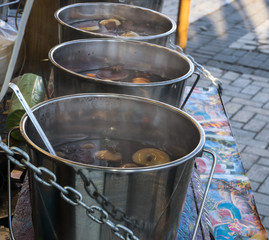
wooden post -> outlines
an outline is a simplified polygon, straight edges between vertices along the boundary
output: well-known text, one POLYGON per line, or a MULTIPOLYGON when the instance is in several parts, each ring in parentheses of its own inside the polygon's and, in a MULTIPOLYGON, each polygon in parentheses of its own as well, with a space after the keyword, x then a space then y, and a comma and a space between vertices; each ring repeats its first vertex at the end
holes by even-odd
POLYGON ((189 24, 189 18, 190 10, 191 0, 179 0, 178 14, 177 29, 176 44, 180 46, 183 50, 185 50, 187 45, 188 30, 189 24))
POLYGON ((26 59, 24 68, 24 72, 31 72, 35 73, 40 72, 41 59, 48 58, 48 53, 50 49, 58 43, 58 29, 57 22, 54 17, 54 13, 59 7, 59 0, 35 0, 31 11, 25 32, 24 38, 26 47, 26 59))

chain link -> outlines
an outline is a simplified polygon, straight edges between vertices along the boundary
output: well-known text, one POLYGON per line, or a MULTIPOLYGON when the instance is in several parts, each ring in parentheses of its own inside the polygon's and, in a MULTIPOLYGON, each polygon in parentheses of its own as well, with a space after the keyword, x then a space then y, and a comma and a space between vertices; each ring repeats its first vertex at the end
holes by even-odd
POLYGON ((192 56, 184 53, 183 49, 179 46, 175 44, 170 41, 170 43, 171 47, 177 50, 183 55, 190 59, 192 61, 196 68, 198 72, 199 72, 204 76, 210 80, 213 84, 214 85, 217 87, 220 94, 222 93, 222 81, 219 79, 215 77, 203 66, 197 62, 195 60, 192 56))
MULTIPOLYGON (((79 206, 83 207, 86 211, 86 215, 95 222, 99 224, 104 224, 108 226, 112 231, 114 235, 123 240, 139 240, 130 229, 124 226, 119 224, 115 224, 109 220, 109 216, 107 211, 100 207, 94 205, 90 206, 83 202, 83 198, 81 193, 75 189, 69 186, 65 186, 63 187, 57 183, 57 179, 54 173, 46 168, 42 167, 37 167, 30 163, 30 159, 28 154, 19 148, 15 147, 10 148, 2 142, 1 135, 0 138, 0 148, 5 151, 7 157, 11 162, 20 167, 26 167, 34 172, 34 178, 39 182, 44 185, 48 187, 54 187, 60 191, 60 196, 67 202, 71 205, 75 206, 79 206), (19 160, 14 158, 15 153, 17 153, 23 158, 19 160)), ((105 203, 113 210, 111 211, 116 211, 106 198, 98 193, 96 186, 83 175, 85 181, 87 186, 92 186, 92 190, 91 190, 89 195, 100 200, 105 203)))
POLYGON ((102 206, 102 208, 106 210, 113 218, 114 219, 118 221, 123 222, 123 221, 134 227, 139 229, 143 229, 144 228, 144 224, 136 219, 134 218, 128 217, 125 212, 118 208, 113 205, 104 195, 100 193, 92 180, 87 178, 83 173, 83 172, 79 170, 78 173, 81 177, 81 178, 84 183, 84 188, 87 193, 98 203, 102 206))
POLYGON ((39 167, 38 169, 40 170, 40 173, 34 172, 34 177, 36 180, 44 185, 49 187, 52 186, 51 182, 54 181, 52 182, 56 182, 57 179, 56 178, 55 174, 47 169, 43 167, 39 167), (51 180, 50 178, 50 182, 48 182, 42 179, 41 176, 44 174, 41 172, 44 172, 52 178, 51 180))

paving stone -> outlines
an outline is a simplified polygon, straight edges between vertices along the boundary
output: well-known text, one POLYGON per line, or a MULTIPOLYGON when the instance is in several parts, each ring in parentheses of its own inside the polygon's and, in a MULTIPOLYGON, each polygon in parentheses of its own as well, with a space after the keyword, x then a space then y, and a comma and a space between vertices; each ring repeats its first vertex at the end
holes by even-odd
POLYGON ((269 143, 269 129, 264 128, 266 129, 261 130, 255 138, 255 139, 269 143))
POLYGON ((239 73, 231 71, 226 72, 225 75, 224 73, 222 77, 223 79, 234 80, 239 79, 237 78, 241 75, 239 73))
POLYGON ((245 169, 245 170, 249 170, 252 166, 253 164, 257 162, 260 157, 256 155, 242 152, 241 154, 240 152, 240 157, 243 163, 243 165, 245 169))
POLYGON ((199 49, 196 51, 197 53, 207 55, 209 59, 211 56, 217 55, 215 54, 218 53, 218 49, 215 49, 215 52, 214 49, 211 48, 211 51, 204 49, 206 48, 202 48, 200 49, 199 49))
MULTIPOLYGON (((257 205, 265 205, 269 207, 268 195, 266 194, 255 192, 254 193, 254 197, 256 202, 260 204, 257 205)), ((261 213, 265 216, 269 216, 269 215, 264 214, 264 212, 261 213)))
POLYGON ((269 228, 269 217, 265 217, 262 221, 263 224, 265 228, 269 228))
POLYGON ((231 120, 231 122, 230 120, 231 125, 232 130, 234 128, 241 129, 244 124, 244 123, 231 120))
POLYGON ((244 152, 250 153, 254 153, 258 155, 259 156, 264 157, 268 157, 269 155, 269 151, 268 149, 264 149, 256 147, 250 146, 246 146, 246 149, 245 147, 244 152))
POLYGON ((269 110, 269 102, 267 103, 262 107, 269 110))
POLYGON ((256 59, 259 57, 259 53, 254 51, 249 51, 251 52, 246 52, 248 53, 244 56, 247 58, 251 60, 256 59))
POLYGON ((243 110, 241 110, 237 112, 232 118, 232 120, 240 122, 247 123, 254 115, 254 113, 252 112, 247 111, 243 110))
POLYGON ((227 103, 225 106, 226 109, 230 116, 231 115, 232 115, 238 111, 242 106, 242 104, 241 104, 230 102, 231 103, 227 103))
POLYGON ((247 175, 251 181, 252 180, 253 180, 257 182, 262 182, 267 178, 269 171, 269 167, 266 167, 262 165, 256 164, 255 164, 247 171, 247 175))
POLYGON ((243 109, 243 111, 247 111, 260 114, 262 115, 269 116, 269 110, 260 108, 256 108, 251 106, 244 106, 243 109))
POLYGON ((233 63, 235 63, 238 59, 238 57, 229 55, 225 55, 221 53, 222 54, 219 54, 215 56, 214 57, 213 59, 221 61, 232 64, 233 63))
POLYGON ((269 72, 267 70, 261 69, 255 69, 254 73, 256 76, 267 77, 269 76, 269 72))
POLYGON ((236 145, 239 153, 243 152, 246 147, 246 145, 238 143, 237 141, 236 144, 236 145))
POLYGON ((240 78, 238 79, 236 79, 232 84, 232 85, 243 88, 250 84, 252 81, 248 79, 240 78))
POLYGON ((267 83, 265 88, 264 86, 261 90, 261 92, 266 94, 269 95, 269 87, 267 87, 267 83))
MULTIPOLYGON (((258 132, 262 130, 262 129, 266 124, 266 122, 259 120, 258 120, 254 118, 255 119, 252 119, 247 123, 245 125, 243 128, 243 129, 251 131, 258 132)), ((259 140, 265 141, 263 140, 265 139, 259 139, 261 138, 255 137, 259 140)))
POLYGON ((269 166, 269 155, 267 158, 263 157, 259 159, 258 164, 262 165, 269 166))
POLYGON ((256 192, 260 185, 260 183, 253 181, 251 181, 250 186, 251 184, 251 189, 256 192))
POLYGON ((269 83, 259 81, 255 81, 255 80, 251 83, 254 85, 259 87, 263 87, 262 88, 261 90, 266 93, 269 93, 268 91, 269 89, 269 83))
MULTIPOLYGON (((223 79, 219 79, 222 83, 222 87, 225 88, 225 86, 230 85, 231 84, 231 80, 223 79)), ((215 77, 214 74, 213 76, 215 77)))
POLYGON ((241 57, 245 55, 246 53, 246 51, 238 50, 237 50, 233 52, 233 55, 236 56, 241 57))
POLYGON ((258 50, 262 53, 264 53, 269 54, 269 45, 261 45, 263 46, 258 46, 258 50))
MULTIPOLYGON (((240 48, 243 50, 245 50, 252 51, 256 49, 256 46, 250 45, 244 45, 240 48)), ((249 62, 244 62, 247 63, 249 62)), ((247 65, 248 67, 248 64, 247 65)))
POLYGON ((258 45, 260 44, 256 41, 255 36, 254 34, 254 37, 250 40, 242 38, 237 41, 240 42, 241 42, 247 45, 259 46, 258 45))
POLYGON ((254 33, 250 32, 246 34, 239 39, 239 40, 243 40, 250 41, 255 39, 256 37, 256 35, 254 33))
POLYGON ((248 100, 252 98, 252 95, 242 93, 238 92, 237 93, 238 89, 234 89, 237 91, 234 91, 232 86, 228 86, 227 88, 223 90, 223 94, 228 95, 226 96, 237 97, 244 99, 247 99, 248 100))
POLYGON ((263 106, 263 103, 255 101, 254 99, 253 101, 253 98, 249 100, 243 99, 244 98, 234 97, 232 101, 236 103, 238 103, 244 105, 254 106, 260 108, 263 106))
MULTIPOLYGON (((236 64, 231 65, 229 68, 229 69, 233 71, 236 71, 242 73, 246 73, 251 74, 257 70, 257 69, 249 67, 243 66, 236 64)), ((263 74, 263 72, 259 73, 261 74, 263 74)), ((260 75, 262 76, 264 75, 260 75)))
POLYGON ((222 99, 225 104, 231 101, 232 97, 224 95, 223 94, 222 99))
POLYGON ((247 131, 245 130, 240 129, 233 127, 233 132, 234 136, 237 140, 237 141, 241 143, 241 139, 249 140, 249 142, 251 138, 252 140, 256 134, 257 133, 247 131))
POLYGON ((269 187, 269 177, 267 177, 265 181, 261 184, 258 190, 258 192, 266 194, 268 194, 269 192, 268 193, 269 187))
MULTIPOLYGON (((234 54, 235 50, 234 49, 227 48, 223 49, 220 53, 226 55, 232 55, 237 56, 234 54)), ((230 37, 230 36, 231 35, 227 36, 230 37)))
POLYGON ((256 114, 255 117, 255 119, 260 120, 266 122, 268 122, 268 116, 260 114, 256 114))
MULTIPOLYGON (((268 217, 269 215, 269 206, 264 204, 259 204, 255 205, 257 206, 258 213, 264 216, 268 217)), ((256 200, 256 196, 257 196, 255 192, 254 195, 256 200)))
POLYGON ((230 92, 231 91, 239 93, 241 92, 241 88, 237 86, 228 85, 224 85, 222 86, 224 90, 225 91, 229 91, 230 92))
POLYGON ((217 67, 224 70, 230 70, 231 66, 232 68, 231 64, 225 63, 222 61, 216 61, 212 59, 210 59, 209 61, 208 59, 207 65, 211 65, 212 66, 217 67))
POLYGON ((258 87, 253 85, 249 85, 245 87, 242 91, 242 93, 253 95, 257 94, 261 89, 261 87, 258 87))
MULTIPOLYGON (((251 75, 243 74, 242 77, 244 77, 252 79, 256 81, 269 82, 269 76, 268 74, 268 78, 264 77, 260 77, 255 75, 251 75)), ((268 54, 267 57, 268 59, 268 54)))
MULTIPOLYGON (((263 149, 266 149, 268 145, 268 143, 266 142, 261 141, 257 140, 244 137, 241 137, 237 139, 237 142, 241 144, 244 144, 249 146, 256 147, 263 149)), ((255 137, 255 134, 254 135, 255 137)))

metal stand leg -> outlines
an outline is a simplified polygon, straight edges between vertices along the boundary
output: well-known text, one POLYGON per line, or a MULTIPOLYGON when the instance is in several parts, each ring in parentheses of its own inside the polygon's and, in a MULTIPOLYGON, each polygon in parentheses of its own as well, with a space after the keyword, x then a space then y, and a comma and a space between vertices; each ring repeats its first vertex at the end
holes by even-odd
POLYGON ((196 236, 198 228, 203 211, 205 203, 205 202, 209 189, 213 176, 216 165, 216 157, 215 153, 209 150, 204 150, 204 152, 206 152, 212 155, 213 157, 213 162, 209 176, 208 182, 203 196, 200 208, 197 219, 195 225, 193 233, 192 240, 194 240, 196 236))

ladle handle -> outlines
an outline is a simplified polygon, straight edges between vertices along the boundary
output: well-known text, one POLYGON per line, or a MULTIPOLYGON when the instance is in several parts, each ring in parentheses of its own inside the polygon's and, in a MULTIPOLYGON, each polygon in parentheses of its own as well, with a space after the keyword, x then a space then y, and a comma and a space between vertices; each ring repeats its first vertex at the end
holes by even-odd
POLYGON ((209 150, 205 150, 205 148, 203 151, 208 153, 212 155, 213 159, 212 161, 213 161, 209 176, 207 186, 206 184, 206 189, 205 189, 202 200, 199 211, 196 221, 192 237, 192 240, 194 240, 196 236, 198 228, 201 218, 202 214, 204 209, 205 201, 207 197, 210 185, 212 180, 216 165, 216 156, 214 152, 209 150))
POLYGON ((16 95, 18 99, 22 105, 26 112, 33 124, 40 136, 43 141, 49 152, 55 156, 56 156, 56 154, 53 148, 45 134, 31 110, 29 106, 24 98, 17 85, 11 82, 10 84, 9 82, 9 86, 13 91, 16 95))

